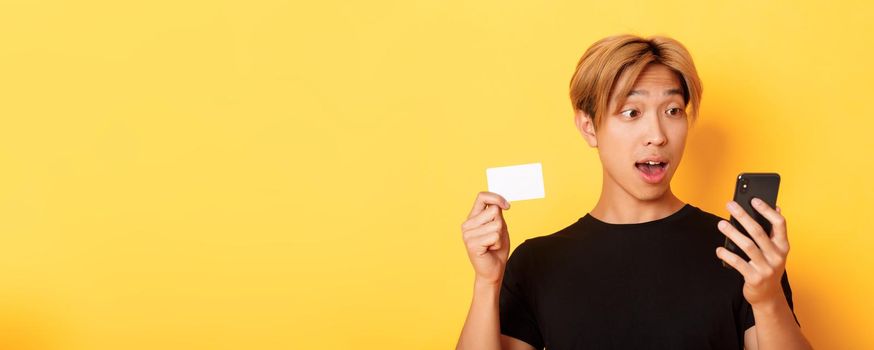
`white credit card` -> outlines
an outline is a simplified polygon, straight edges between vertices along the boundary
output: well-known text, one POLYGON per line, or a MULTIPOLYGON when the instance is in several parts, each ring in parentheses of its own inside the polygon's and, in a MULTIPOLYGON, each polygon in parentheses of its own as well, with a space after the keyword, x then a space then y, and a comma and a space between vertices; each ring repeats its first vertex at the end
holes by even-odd
POLYGON ((541 162, 527 164, 490 168, 486 169, 488 188, 489 191, 499 194, 509 201, 513 201, 542 198, 545 197, 541 162))

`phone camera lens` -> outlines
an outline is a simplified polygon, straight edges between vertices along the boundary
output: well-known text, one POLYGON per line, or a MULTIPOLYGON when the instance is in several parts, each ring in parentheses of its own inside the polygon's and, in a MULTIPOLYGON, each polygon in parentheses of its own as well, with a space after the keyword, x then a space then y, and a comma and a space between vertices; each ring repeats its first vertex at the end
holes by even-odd
POLYGON ((741 186, 740 191, 741 193, 745 193, 748 192, 748 187, 749 187, 747 179, 742 179, 741 182, 741 186))

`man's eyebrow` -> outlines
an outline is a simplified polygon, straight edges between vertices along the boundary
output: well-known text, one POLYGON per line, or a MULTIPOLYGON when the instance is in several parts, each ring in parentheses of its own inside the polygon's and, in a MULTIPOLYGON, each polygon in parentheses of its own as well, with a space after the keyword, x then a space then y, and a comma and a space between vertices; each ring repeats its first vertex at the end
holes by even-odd
MULTIPOLYGON (((682 89, 676 88, 671 88, 673 89, 666 90, 663 95, 667 96, 668 95, 683 95, 683 93, 682 89)), ((649 95, 647 91, 643 90, 631 90, 628 94, 627 96, 638 95, 648 96, 649 95)))

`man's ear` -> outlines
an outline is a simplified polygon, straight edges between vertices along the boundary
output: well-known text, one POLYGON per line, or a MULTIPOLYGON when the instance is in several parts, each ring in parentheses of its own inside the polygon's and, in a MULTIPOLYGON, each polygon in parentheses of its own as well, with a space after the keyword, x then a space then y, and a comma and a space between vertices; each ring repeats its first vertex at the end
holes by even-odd
POLYGON ((591 147, 597 147, 597 140, 595 132, 594 123, 593 119, 580 109, 575 112, 575 123, 578 130, 586 141, 591 147))

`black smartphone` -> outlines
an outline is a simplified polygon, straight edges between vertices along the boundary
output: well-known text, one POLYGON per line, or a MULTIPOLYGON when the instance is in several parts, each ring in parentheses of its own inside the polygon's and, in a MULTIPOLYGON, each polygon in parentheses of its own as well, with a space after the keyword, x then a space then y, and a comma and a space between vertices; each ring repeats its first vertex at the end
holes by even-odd
MULTIPOLYGON (((752 207, 751 200, 754 198, 759 198, 773 208, 776 208, 776 203, 780 180, 779 174, 775 173, 741 173, 737 178, 733 200, 737 203, 770 235, 771 230, 771 225, 769 221, 756 210, 752 207)), ((724 246, 728 250, 738 255, 746 261, 750 260, 748 256, 726 236, 724 246)), ((730 217, 730 223, 742 233, 748 237, 751 237, 745 229, 734 217, 730 217)), ((732 267, 723 261, 723 266, 731 268, 732 267)))

